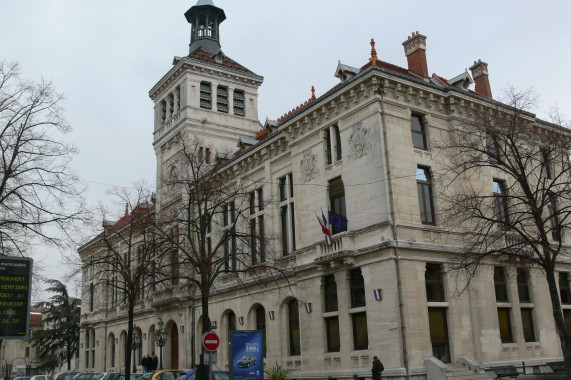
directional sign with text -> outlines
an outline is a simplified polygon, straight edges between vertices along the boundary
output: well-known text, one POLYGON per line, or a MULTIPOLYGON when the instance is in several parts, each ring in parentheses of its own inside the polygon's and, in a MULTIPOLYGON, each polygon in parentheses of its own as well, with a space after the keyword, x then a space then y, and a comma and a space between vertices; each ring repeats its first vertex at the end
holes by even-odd
POLYGON ((206 332, 203 336, 203 347, 208 351, 213 351, 217 350, 219 346, 220 340, 217 334, 213 332, 206 332))
POLYGON ((32 273, 32 259, 15 257, 0 256, 0 339, 21 339, 29 337, 29 323, 32 273))

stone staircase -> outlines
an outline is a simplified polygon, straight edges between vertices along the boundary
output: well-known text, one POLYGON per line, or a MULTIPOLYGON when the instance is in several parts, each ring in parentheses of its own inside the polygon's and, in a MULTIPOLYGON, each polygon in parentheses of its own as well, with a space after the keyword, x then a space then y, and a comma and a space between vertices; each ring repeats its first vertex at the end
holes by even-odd
POLYGON ((447 365, 446 372, 446 379, 451 380, 492 380, 489 376, 484 373, 477 373, 464 364, 460 363, 451 363, 447 365))

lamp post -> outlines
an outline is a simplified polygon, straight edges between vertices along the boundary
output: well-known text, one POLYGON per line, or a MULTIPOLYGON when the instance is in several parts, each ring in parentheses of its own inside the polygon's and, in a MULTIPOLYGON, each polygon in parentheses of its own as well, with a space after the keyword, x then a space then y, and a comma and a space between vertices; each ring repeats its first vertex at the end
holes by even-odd
POLYGON ((160 350, 160 360, 159 369, 163 370, 163 361, 162 352, 163 346, 165 346, 167 339, 166 333, 164 329, 164 322, 160 319, 158 323, 159 328, 155 333, 155 337, 156 343, 160 350))
POLYGON ((136 351, 139 346, 141 342, 140 337, 136 330, 134 330, 133 333, 132 341, 133 359, 133 373, 136 373, 137 368, 136 364, 136 351))

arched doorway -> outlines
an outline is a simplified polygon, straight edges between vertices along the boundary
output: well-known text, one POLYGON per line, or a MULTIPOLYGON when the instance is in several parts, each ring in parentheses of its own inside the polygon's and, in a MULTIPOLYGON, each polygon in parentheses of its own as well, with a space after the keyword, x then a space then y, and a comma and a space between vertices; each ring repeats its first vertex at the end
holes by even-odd
POLYGON ((171 366, 170 368, 174 369, 178 369, 179 363, 179 354, 178 329, 177 324, 173 322, 171 326, 170 333, 170 350, 171 366))

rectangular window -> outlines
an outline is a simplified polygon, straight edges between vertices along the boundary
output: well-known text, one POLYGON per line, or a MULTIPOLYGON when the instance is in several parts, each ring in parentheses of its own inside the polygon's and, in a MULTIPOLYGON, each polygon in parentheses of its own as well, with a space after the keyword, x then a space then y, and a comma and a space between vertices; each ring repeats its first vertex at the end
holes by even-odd
POLYGON ((166 115, 167 109, 166 100, 164 100, 160 102, 161 121, 163 124, 166 120, 166 115))
POLYGON ((524 336, 526 342, 534 342, 536 341, 534 329, 533 316, 533 309, 529 308, 522 308, 521 311, 522 324, 524 336))
POLYGON ((510 308, 498 308, 498 317, 500 333, 500 336, 502 343, 513 343, 513 338, 511 328, 510 308))
POLYGON ((411 124, 412 140, 414 148, 418 149, 427 150, 426 129, 423 116, 413 114, 411 117, 411 124))
POLYGON ((523 303, 530 303, 531 301, 529 286, 528 282, 529 278, 528 271, 522 268, 518 268, 517 273, 517 281, 518 289, 519 301, 523 303))
POLYGON ((94 308, 94 285, 92 282, 90 285, 90 312, 93 312, 94 308))
POLYGON ((558 219, 558 213, 555 201, 555 197, 553 193, 548 193, 546 196, 547 210, 548 210, 550 225, 552 239, 556 241, 560 241, 561 234, 560 233, 561 227, 558 219))
POLYGON ((342 159, 342 148, 340 131, 338 126, 337 125, 332 128, 334 128, 335 136, 335 144, 336 160, 339 161, 342 159))
POLYGON ((324 293, 324 312, 330 312, 337 311, 338 309, 337 291, 335 279, 334 275, 328 275, 323 277, 324 293))
POLYGON ((25 347, 25 357, 29 357, 30 355, 30 347, 25 347))
POLYGON ((493 191, 495 214, 494 218, 498 223, 500 228, 504 230, 509 230, 509 222, 508 207, 507 194, 505 185, 504 181, 493 179, 493 191))
POLYGON ((295 299, 288 303, 288 311, 289 333, 289 354, 293 356, 301 355, 300 339, 299 312, 298 301, 295 299))
POLYGON ((234 90, 233 97, 233 102, 234 114, 238 116, 245 116, 245 101, 244 92, 240 90, 234 90))
POLYGON ((549 155, 547 151, 541 151, 540 159, 541 159, 541 176, 547 179, 551 179, 551 175, 550 164, 549 155))
POLYGON ((571 304, 571 288, 569 284, 568 275, 568 273, 562 273, 559 273, 559 285, 560 299, 562 304, 567 305, 571 304))
MULTIPOLYGON (((280 198, 280 217, 281 231, 282 255, 285 256, 295 251, 295 221, 294 206, 293 187, 292 180, 293 182, 292 174, 287 174, 286 176, 279 178, 278 182, 280 198)), ((264 193, 260 193, 261 196, 264 193)))
POLYGON ((327 352, 340 352, 340 342, 339 325, 339 321, 337 316, 333 317, 325 318, 327 338, 327 352))
POLYGON ((492 163, 495 163, 499 162, 500 158, 500 148, 497 139, 493 134, 488 132, 486 135, 486 145, 488 157, 488 161, 492 163))
POLYGON ((354 350, 368 350, 368 340, 367 321, 366 312, 361 313, 357 313, 351 314, 353 330, 353 336, 354 350))
POLYGON ((331 136, 330 131, 329 129, 326 129, 324 133, 325 133, 325 151, 326 165, 331 165, 332 163, 332 150, 331 148, 332 144, 332 140, 331 136))
POLYGON ((344 184, 340 176, 328 182, 329 186, 330 208, 333 214, 329 213, 329 221, 331 232, 331 234, 336 234, 347 230, 347 219, 345 199, 344 184))
POLYGON ((424 224, 435 224, 435 220, 433 200, 431 178, 430 168, 426 167, 421 167, 420 165, 417 169, 416 180, 417 178, 417 187, 419 203, 421 222, 424 224))
POLYGON ((228 92, 227 88, 222 86, 218 86, 217 89, 217 111, 221 112, 228 113, 228 92))
POLYGON ((262 189, 256 189, 258 190, 251 191, 249 195, 250 213, 250 237, 251 253, 252 265, 256 265, 265 262, 265 243, 264 236, 265 232, 264 221, 264 202, 262 189))
POLYGON ((428 263, 426 265, 425 277, 427 300, 429 302, 440 302, 445 301, 444 285, 443 280, 442 269, 440 264, 428 263))
POLYGON ((571 310, 563 310, 564 319, 567 330, 567 331, 571 331, 571 310))
POLYGON ((207 82, 201 82, 200 89, 200 106, 201 108, 210 109, 212 108, 212 99, 211 88, 211 84, 207 82))
POLYGON ((494 267, 494 283, 496 299, 497 302, 509 302, 507 289, 507 285, 505 273, 505 269, 502 267, 494 267))
POLYGON ((366 306, 365 293, 364 280, 361 269, 357 268, 350 271, 350 284, 351 306, 353 308, 366 306))

